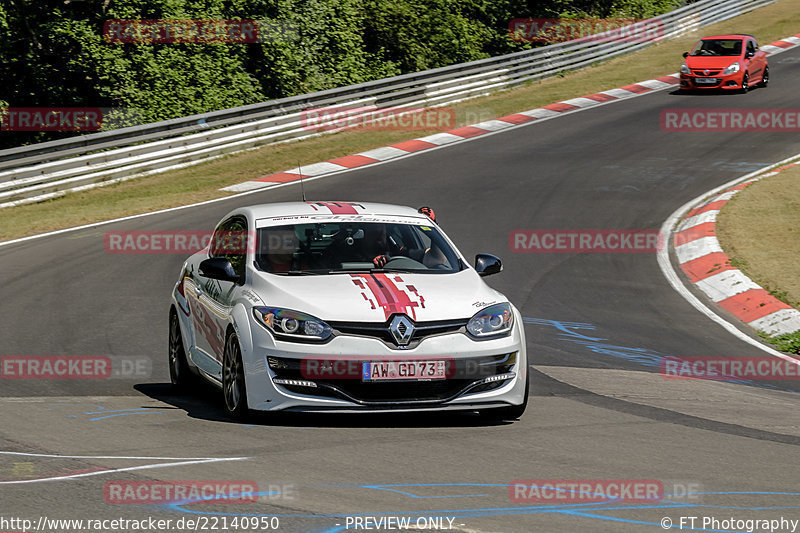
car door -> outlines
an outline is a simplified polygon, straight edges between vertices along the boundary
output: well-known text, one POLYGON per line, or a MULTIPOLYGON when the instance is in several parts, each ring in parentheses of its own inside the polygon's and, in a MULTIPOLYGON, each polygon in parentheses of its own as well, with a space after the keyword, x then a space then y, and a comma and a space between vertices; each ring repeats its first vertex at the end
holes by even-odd
POLYGON ((763 66, 756 55, 756 45, 754 39, 748 39, 747 41, 745 53, 745 63, 750 82, 752 83, 759 79, 760 79, 761 73, 763 66))
POLYGON ((767 65, 767 54, 760 49, 756 41, 752 40, 755 56, 751 59, 751 63, 755 63, 755 74, 751 74, 751 76, 755 75, 756 78, 760 81, 762 78, 765 69, 767 65))
MULTIPOLYGON (((187 291, 192 302, 193 323, 196 333, 196 346, 199 358, 193 357, 193 361, 208 374, 221 378, 221 367, 227 328, 230 322, 230 315, 237 290, 239 286, 236 282, 212 279, 202 275, 197 268, 192 277, 192 286, 187 291)), ((215 257, 228 259, 241 280, 244 281, 245 271, 247 223, 245 217, 236 215, 220 223, 213 233, 208 254, 209 259, 215 257)))

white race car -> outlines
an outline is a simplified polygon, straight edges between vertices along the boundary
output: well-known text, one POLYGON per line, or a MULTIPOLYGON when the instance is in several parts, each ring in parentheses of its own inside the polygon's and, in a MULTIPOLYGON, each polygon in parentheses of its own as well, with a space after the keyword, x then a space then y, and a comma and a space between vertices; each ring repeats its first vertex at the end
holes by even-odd
POLYGON ((169 362, 172 384, 184 388, 199 375, 221 387, 227 412, 237 418, 250 411, 373 412, 468 410, 503 419, 518 418, 525 410, 529 389, 525 339, 520 312, 501 294, 491 288, 480 278, 503 270, 499 258, 486 254, 477 255, 473 269, 439 228, 430 208, 415 209, 390 205, 337 202, 293 202, 242 207, 229 213, 217 226, 208 247, 188 258, 174 287, 170 311, 169 362))

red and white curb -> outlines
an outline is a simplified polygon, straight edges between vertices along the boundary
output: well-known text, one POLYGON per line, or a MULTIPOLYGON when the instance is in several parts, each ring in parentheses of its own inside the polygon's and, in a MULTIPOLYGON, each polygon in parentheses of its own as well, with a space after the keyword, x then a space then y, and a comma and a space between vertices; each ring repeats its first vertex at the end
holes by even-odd
MULTIPOLYGON (((432 149, 456 142, 514 127, 536 120, 548 119, 559 115, 631 98, 644 94, 673 87, 679 85, 679 73, 672 74, 622 87, 567 100, 483 122, 379 148, 318 163, 303 166, 264 176, 245 182, 221 188, 222 191, 237 192, 253 191, 303 179, 314 178, 335 174, 350 169, 379 163, 414 153, 432 149)), ((781 52, 800 44, 800 33, 761 47, 769 55, 781 52)))
POLYGON ((486 134, 517 126, 533 121, 551 118, 562 114, 634 97, 646 93, 676 86, 679 82, 679 74, 675 74, 560 102, 495 119, 371 150, 319 163, 311 164, 264 176, 220 189, 224 191, 238 192, 255 190, 293 181, 337 173, 349 169, 378 163, 486 134))
POLYGON ((778 336, 800 330, 800 312, 774 297, 732 265, 729 258, 722 249, 716 237, 716 220, 721 209, 732 197, 748 186, 762 178, 773 176, 788 168, 800 165, 800 161, 777 168, 714 195, 690 210, 676 227, 673 243, 677 261, 690 281, 720 307, 726 310, 756 330, 769 336, 778 336))

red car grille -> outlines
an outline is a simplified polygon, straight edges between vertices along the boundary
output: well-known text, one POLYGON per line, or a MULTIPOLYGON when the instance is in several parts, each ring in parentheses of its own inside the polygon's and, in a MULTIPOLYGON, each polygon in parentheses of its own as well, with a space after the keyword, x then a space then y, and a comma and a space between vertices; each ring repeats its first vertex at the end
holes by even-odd
POLYGON ((710 70, 694 70, 692 71, 694 75, 701 76, 714 76, 720 74, 721 70, 717 69, 718 70, 712 70, 708 69, 710 70))

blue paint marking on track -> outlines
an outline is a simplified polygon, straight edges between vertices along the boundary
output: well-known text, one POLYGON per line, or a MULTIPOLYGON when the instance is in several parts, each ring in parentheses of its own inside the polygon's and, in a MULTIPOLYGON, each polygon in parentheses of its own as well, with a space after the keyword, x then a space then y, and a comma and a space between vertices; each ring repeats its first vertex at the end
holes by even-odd
MULTIPOLYGON (((419 518, 479 518, 483 517, 546 514, 557 514, 613 522, 662 527, 660 522, 652 522, 605 514, 617 511, 638 511, 699 510, 706 509, 735 511, 794 510, 799 506, 768 506, 715 505, 708 503, 684 502, 671 501, 668 495, 657 502, 652 503, 622 504, 620 499, 608 499, 601 502, 569 503, 554 505, 527 505, 512 507, 488 507, 439 509, 426 511, 410 510, 331 514, 285 514, 265 513, 280 518, 328 519, 341 520, 347 517, 385 517, 394 516, 407 517, 413 521, 419 518)), ((348 488, 388 491, 412 499, 425 499, 415 491, 397 489, 457 487, 508 487, 508 484, 486 483, 422 483, 418 484, 356 485, 335 485, 336 491, 348 488)), ((186 504, 209 503, 226 497, 220 496, 201 500, 177 502, 159 506, 173 511, 194 514, 249 517, 266 515, 263 511, 258 513, 242 513, 187 509, 186 504)), ((756 491, 708 491, 696 493, 692 496, 735 496, 740 495, 797 497, 800 493, 756 491)), ((740 533, 735 531, 697 527, 693 528, 684 526, 680 529, 717 533, 740 533)), ((335 533, 348 529, 346 525, 339 524, 321 529, 317 533, 335 533)), ((279 490, 254 493, 259 496, 280 496, 279 490)), ((455 494, 444 498, 459 498, 465 495, 455 494)), ((477 494, 473 497, 487 497, 487 494, 477 494)))
MULTIPOLYGON (((659 368, 663 359, 672 356, 648 348, 636 347, 628 347, 605 343, 607 339, 598 337, 590 337, 574 330, 588 330, 593 331, 597 329, 595 325, 587 323, 560 321, 527 317, 523 317, 523 323, 528 324, 550 326, 557 329, 561 340, 579 344, 598 354, 618 357, 650 367, 659 368)), ((788 392, 799 392, 794 390, 782 388, 777 386, 759 381, 736 379, 719 379, 726 383, 747 385, 774 390, 780 390, 788 392)))

